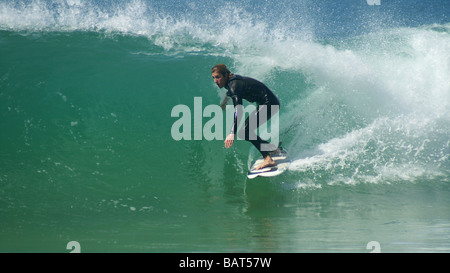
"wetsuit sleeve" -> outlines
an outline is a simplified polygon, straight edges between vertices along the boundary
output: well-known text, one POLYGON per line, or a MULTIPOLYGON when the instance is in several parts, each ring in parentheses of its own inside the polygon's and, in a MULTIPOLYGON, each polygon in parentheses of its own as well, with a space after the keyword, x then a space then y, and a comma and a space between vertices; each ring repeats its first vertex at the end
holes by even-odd
POLYGON ((236 134, 238 125, 243 115, 243 113, 242 96, 240 95, 242 87, 239 83, 239 81, 233 81, 229 86, 230 88, 228 93, 227 93, 230 98, 232 99, 234 106, 235 110, 234 117, 234 122, 230 133, 236 134))
POLYGON ((234 96, 230 98, 232 98, 235 109, 234 118, 234 122, 230 133, 236 134, 238 125, 239 124, 243 114, 243 110, 242 99, 237 96, 234 96))

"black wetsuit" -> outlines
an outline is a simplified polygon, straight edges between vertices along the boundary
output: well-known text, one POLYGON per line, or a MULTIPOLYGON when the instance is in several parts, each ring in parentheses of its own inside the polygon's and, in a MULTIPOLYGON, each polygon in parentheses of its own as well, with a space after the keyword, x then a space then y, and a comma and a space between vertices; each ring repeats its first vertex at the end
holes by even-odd
POLYGON ((238 125, 243 114, 242 111, 244 107, 237 107, 238 105, 242 106, 242 100, 244 99, 250 102, 253 102, 257 104, 257 109, 250 114, 245 121, 244 125, 238 133, 240 137, 245 133, 245 137, 244 139, 252 143, 265 158, 269 153, 277 148, 274 144, 273 149, 266 150, 261 148, 261 144, 268 144, 269 142, 260 138, 255 132, 255 129, 262 124, 270 119, 274 114, 278 112, 280 103, 278 99, 268 87, 262 83, 252 78, 240 76, 241 75, 233 75, 228 81, 225 87, 228 90, 226 94, 232 99, 235 108, 234 123, 230 133, 236 134, 238 125), (267 109, 267 118, 260 123, 260 113, 265 111, 267 109), (258 122, 251 127, 250 120, 258 122), (272 106, 278 106, 276 107, 270 107, 272 106))

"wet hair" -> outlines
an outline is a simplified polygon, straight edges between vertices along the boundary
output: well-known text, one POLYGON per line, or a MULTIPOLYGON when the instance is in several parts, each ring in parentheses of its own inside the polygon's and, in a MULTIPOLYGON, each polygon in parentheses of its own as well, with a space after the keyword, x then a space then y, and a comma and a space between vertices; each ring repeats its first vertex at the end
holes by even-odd
POLYGON ((229 70, 225 64, 218 64, 216 65, 212 68, 211 73, 213 73, 217 72, 223 75, 223 76, 227 75, 231 75, 232 74, 230 70, 229 70))

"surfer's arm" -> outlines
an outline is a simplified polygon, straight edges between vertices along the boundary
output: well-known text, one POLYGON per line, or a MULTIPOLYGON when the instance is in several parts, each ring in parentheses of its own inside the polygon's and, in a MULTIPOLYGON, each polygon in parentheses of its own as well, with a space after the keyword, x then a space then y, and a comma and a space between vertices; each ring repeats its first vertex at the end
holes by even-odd
POLYGON ((227 97, 226 95, 225 97, 220 104, 220 107, 223 109, 221 110, 225 110, 226 109, 226 105, 229 99, 228 95, 227 97))
POLYGON ((232 98, 235 109, 233 126, 232 126, 230 134, 236 134, 238 125, 240 122, 243 115, 243 110, 242 99, 235 95, 230 98, 232 98))
POLYGON ((242 81, 238 81, 234 80, 230 82, 229 81, 227 90, 228 89, 226 101, 229 98, 231 98, 235 109, 233 125, 229 134, 225 140, 225 147, 228 148, 232 146, 234 141, 237 130, 238 125, 240 122, 243 115, 242 96, 240 95, 241 91, 243 88, 242 81))
POLYGON ((234 120, 233 125, 229 134, 226 138, 225 141, 225 146, 226 148, 230 148, 233 144, 235 139, 235 135, 237 131, 237 128, 243 113, 242 99, 235 95, 231 97, 233 101, 233 103, 235 107, 234 120))

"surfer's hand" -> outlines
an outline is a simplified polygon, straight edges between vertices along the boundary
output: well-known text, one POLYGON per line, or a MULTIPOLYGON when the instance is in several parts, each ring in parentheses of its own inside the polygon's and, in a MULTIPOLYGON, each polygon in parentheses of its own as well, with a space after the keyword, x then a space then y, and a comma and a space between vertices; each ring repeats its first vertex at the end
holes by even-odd
POLYGON ((235 138, 235 134, 232 133, 228 135, 225 140, 225 146, 226 148, 230 148, 233 144, 235 138))

